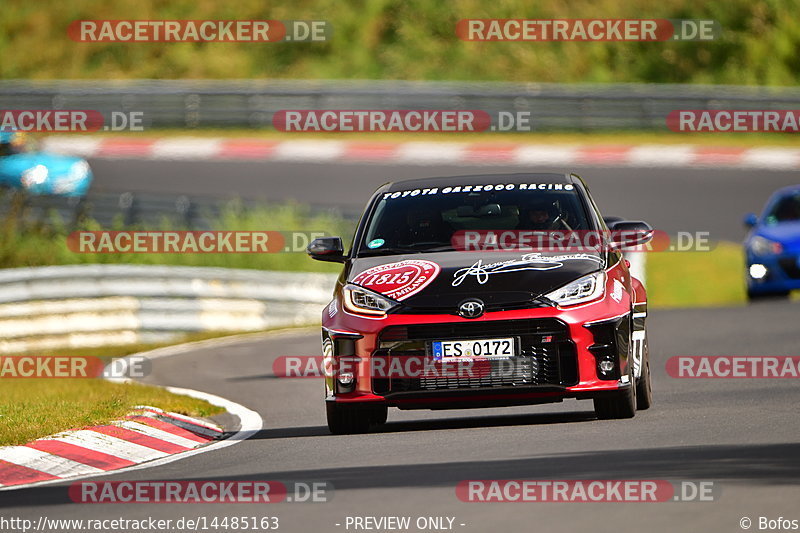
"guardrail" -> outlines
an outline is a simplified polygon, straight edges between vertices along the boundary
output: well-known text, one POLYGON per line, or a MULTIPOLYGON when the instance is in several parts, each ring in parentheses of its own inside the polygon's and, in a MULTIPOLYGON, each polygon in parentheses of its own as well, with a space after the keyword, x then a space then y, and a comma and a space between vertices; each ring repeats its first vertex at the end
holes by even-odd
POLYGON ((318 322, 324 305, 329 302, 337 275, 316 273, 273 272, 219 268, 134 265, 71 265, 0 270, 0 353, 13 353, 28 350, 166 341, 181 333, 203 331, 254 331, 274 327, 301 325, 318 322))
POLYGON ((106 80, 56 81, 0 80, 0 109, 93 109, 107 116, 112 112, 143 112, 143 128, 206 128, 210 127, 271 128, 273 115, 280 110, 295 109, 481 109, 493 114, 499 111, 530 111, 532 130, 664 129, 666 114, 676 109, 771 109, 796 108, 800 102, 800 89, 734 86, 643 84, 609 84, 487 83, 384 81, 228 80, 142 80, 110 83, 106 80))

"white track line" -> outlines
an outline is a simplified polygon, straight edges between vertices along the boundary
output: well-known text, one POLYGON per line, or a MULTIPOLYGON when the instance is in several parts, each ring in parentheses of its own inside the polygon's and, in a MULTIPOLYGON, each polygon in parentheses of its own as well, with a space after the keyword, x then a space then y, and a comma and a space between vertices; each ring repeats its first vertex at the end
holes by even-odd
POLYGON ((42 472, 51 475, 61 477, 74 473, 76 475, 90 475, 104 472, 103 470, 56 455, 46 452, 24 446, 11 446, 3 448, 0 458, 4 461, 42 472))
POLYGON ((62 436, 46 437, 47 440, 55 440, 103 453, 134 462, 148 461, 165 457, 168 453, 157 450, 115 437, 86 429, 73 432, 62 436))
POLYGON ((172 433, 137 422, 129 420, 125 420, 113 424, 122 428, 138 432, 148 436, 180 446, 188 449, 192 449, 200 445, 200 443, 172 433))

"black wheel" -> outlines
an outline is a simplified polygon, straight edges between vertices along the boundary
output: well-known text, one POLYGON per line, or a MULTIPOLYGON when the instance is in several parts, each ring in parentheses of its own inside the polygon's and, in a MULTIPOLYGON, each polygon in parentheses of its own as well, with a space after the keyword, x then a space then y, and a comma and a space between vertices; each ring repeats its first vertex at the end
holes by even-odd
POLYGON ((384 405, 374 406, 371 410, 370 423, 374 425, 379 426, 385 424, 387 420, 388 416, 388 406, 384 405))
POLYGON ((748 302, 752 302, 768 300, 775 300, 784 299, 788 297, 791 291, 784 291, 768 293, 754 293, 748 290, 747 293, 748 302))
POLYGON ((368 432, 370 425, 379 425, 385 423, 389 409, 385 405, 375 406, 368 406, 338 403, 339 402, 326 402, 326 410, 328 427, 331 433, 338 435, 347 434, 355 434, 368 432))
POLYGON ((637 404, 636 395, 636 385, 632 360, 630 360, 628 366, 629 381, 630 385, 623 393, 611 396, 600 397, 593 400, 597 418, 601 420, 634 418, 637 404))
POLYGON ((645 410, 650 408, 652 404, 652 392, 651 377, 649 363, 649 354, 647 337, 645 334, 642 350, 642 367, 640 377, 636 383, 636 410, 645 410))

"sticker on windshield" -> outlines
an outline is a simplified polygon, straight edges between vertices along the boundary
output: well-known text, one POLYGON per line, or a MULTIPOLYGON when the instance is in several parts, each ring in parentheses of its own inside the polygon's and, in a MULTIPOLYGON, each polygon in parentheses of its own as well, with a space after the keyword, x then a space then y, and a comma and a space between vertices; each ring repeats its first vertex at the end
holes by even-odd
POLYGON ((354 284, 373 290, 397 301, 401 301, 419 292, 429 285, 438 275, 441 267, 436 263, 425 260, 406 260, 400 262, 390 263, 370 268, 360 273, 351 280, 354 284))
POLYGON ((385 240, 380 238, 378 238, 371 241, 367 244, 368 248, 373 249, 379 248, 385 244, 385 240))

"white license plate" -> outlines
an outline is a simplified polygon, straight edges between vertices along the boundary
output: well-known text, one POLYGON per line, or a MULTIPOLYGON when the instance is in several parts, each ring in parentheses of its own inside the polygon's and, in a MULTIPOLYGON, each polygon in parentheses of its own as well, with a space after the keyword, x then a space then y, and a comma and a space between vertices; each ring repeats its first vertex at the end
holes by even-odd
POLYGON ((495 338, 493 339, 474 339, 468 340, 434 341, 432 344, 432 354, 435 361, 451 361, 466 358, 508 358, 516 355, 514 338, 495 338))

